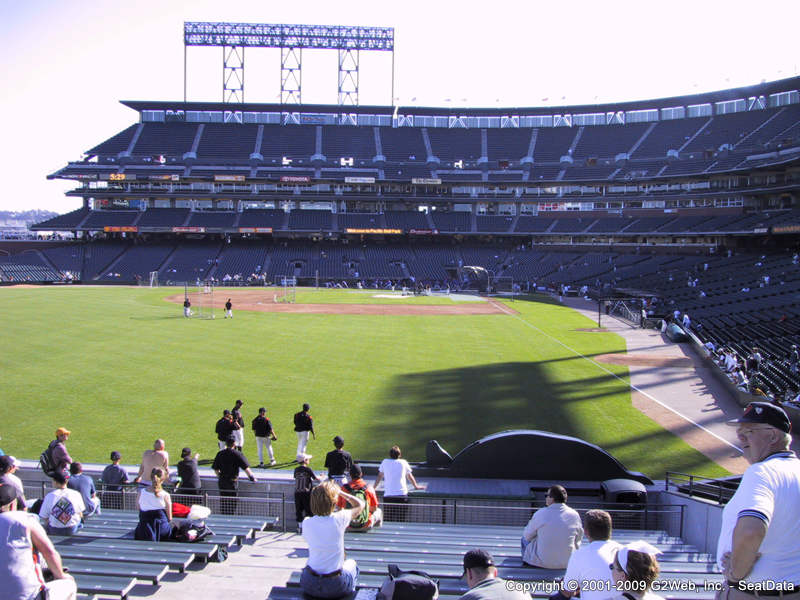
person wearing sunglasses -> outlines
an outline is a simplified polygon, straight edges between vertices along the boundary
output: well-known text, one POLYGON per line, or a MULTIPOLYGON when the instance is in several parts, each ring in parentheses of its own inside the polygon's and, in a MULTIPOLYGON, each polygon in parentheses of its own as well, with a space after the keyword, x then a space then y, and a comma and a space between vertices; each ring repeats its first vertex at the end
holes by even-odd
POLYGON ((774 596, 787 600, 800 600, 800 491, 800 461, 791 449, 791 422, 783 409, 768 402, 752 402, 746 408, 742 416, 727 423, 737 427, 737 434, 745 459, 750 463, 735 493, 723 510, 717 552, 717 562, 728 583, 716 594, 719 600, 751 600, 756 597, 774 596))

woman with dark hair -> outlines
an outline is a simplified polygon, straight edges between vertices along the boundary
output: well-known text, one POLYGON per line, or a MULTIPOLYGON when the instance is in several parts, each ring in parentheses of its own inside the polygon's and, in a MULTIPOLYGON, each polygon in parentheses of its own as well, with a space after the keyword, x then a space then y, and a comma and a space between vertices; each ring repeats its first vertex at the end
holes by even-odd
POLYGON ((138 497, 139 513, 139 522, 135 530, 134 536, 136 540, 153 541, 168 540, 172 533, 172 504, 170 495, 161 488, 166 477, 165 472, 159 468, 153 468, 151 472, 151 485, 141 490, 138 497))
POLYGON ((389 450, 389 458, 383 460, 379 468, 379 472, 373 487, 377 490, 379 483, 385 479, 384 490, 384 520, 389 521, 405 521, 408 513, 408 488, 406 480, 412 483, 415 489, 423 489, 414 478, 411 467, 402 456, 400 448, 395 445, 389 450))
POLYGON ((314 516, 306 517, 302 523, 302 534, 307 543, 309 551, 308 561, 301 574, 300 586, 306 594, 318 598, 339 598, 354 592, 357 585, 359 571, 354 559, 345 559, 344 542, 344 534, 351 520, 363 511, 365 505, 364 501, 343 491, 333 480, 327 480, 311 491, 311 508, 314 516), (340 497, 348 503, 350 508, 333 512, 340 497))
POLYGON ((619 549, 615 555, 614 561, 608 566, 611 570, 615 588, 618 592, 613 600, 664 600, 661 596, 651 591, 653 582, 658 578, 660 571, 656 555, 662 551, 645 541, 637 541, 628 544, 619 549))

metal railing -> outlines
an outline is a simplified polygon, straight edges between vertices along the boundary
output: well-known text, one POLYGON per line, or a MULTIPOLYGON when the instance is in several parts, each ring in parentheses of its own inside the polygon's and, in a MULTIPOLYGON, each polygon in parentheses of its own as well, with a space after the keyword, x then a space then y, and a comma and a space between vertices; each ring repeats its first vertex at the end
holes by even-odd
MULTIPOLYGON (((387 520, 399 512, 408 522, 468 525, 525 526, 536 509, 544 507, 524 500, 506 500, 494 498, 463 498, 420 496, 412 495, 408 504, 380 502, 387 520)), ((622 529, 665 530, 682 537, 685 517, 685 506, 677 504, 639 504, 607 503, 599 502, 570 502, 569 506, 582 515, 590 509, 603 509, 611 515, 614 527, 622 529)))
MULTIPOLYGON (((418 523, 525 527, 534 512, 544 506, 527 498, 505 498, 474 496, 438 496, 411 494, 408 503, 380 502, 386 521, 405 521, 418 523)), ((229 514, 278 519, 278 528, 284 532, 295 521, 294 495, 290 493, 249 490, 239 490, 235 496, 227 496, 217 490, 201 490, 196 493, 187 493, 166 488, 174 501, 186 505, 198 504, 209 507, 213 514, 229 514)), ((589 509, 602 509, 610 514, 615 528, 641 530, 664 530, 675 536, 683 536, 686 506, 678 504, 636 504, 603 502, 599 500, 586 502, 576 501, 568 504, 582 516, 589 509)), ((138 510, 138 485, 125 484, 120 491, 106 489, 106 485, 100 484, 96 487, 104 508, 134 511, 138 510)), ((667 486, 687 486, 696 491, 705 491, 709 480, 676 473, 667 473, 667 486), (678 482, 676 476, 685 478, 678 482)), ((32 500, 44 497, 52 489, 47 481, 26 484, 26 496, 32 500)), ((720 487, 727 482, 714 481, 720 487)), ((732 496, 735 487, 727 488, 732 496)))
POLYGON ((693 497, 716 502, 721 505, 726 504, 735 493, 739 486, 739 480, 725 480, 667 471, 665 481, 665 490, 673 489, 693 497))

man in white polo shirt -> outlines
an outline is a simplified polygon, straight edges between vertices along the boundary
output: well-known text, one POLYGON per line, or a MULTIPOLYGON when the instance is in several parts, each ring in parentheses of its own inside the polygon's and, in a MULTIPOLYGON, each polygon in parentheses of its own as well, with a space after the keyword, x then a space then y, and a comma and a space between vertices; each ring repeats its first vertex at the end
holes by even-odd
POLYGON ((717 552, 717 561, 728 583, 716 596, 721 600, 751 600, 756 597, 779 597, 794 600, 800 599, 800 473, 800 461, 789 448, 791 441, 791 424, 785 412, 779 407, 767 402, 753 402, 748 405, 743 416, 728 423, 738 427, 737 433, 746 459, 750 463, 735 494, 724 508, 717 552))
POLYGON ((584 516, 584 527, 589 543, 583 545, 570 556, 562 586, 561 597, 568 598, 576 595, 580 589, 580 600, 604 600, 617 595, 609 565, 613 563, 616 552, 622 547, 618 542, 611 541, 612 521, 610 514, 602 510, 588 510, 584 516))

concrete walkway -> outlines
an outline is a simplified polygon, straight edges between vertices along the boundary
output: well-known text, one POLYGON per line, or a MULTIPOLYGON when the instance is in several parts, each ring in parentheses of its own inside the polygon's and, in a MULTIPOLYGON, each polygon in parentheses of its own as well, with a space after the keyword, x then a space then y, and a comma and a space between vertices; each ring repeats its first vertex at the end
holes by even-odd
MULTIPOLYGON (((742 409, 727 389, 712 372, 712 366, 687 343, 677 344, 670 341, 657 330, 636 328, 621 320, 602 314, 601 319, 602 328, 620 335, 626 341, 627 355, 616 354, 594 357, 593 361, 628 365, 632 390, 632 403, 645 414, 683 439, 692 446, 731 472, 740 475, 749 465, 742 456, 734 428, 725 422, 741 415, 742 409)), ((597 303, 579 298, 564 298, 564 305, 580 312, 596 323, 598 318, 597 303)), ((797 452, 798 441, 796 437, 793 446, 797 452)))

